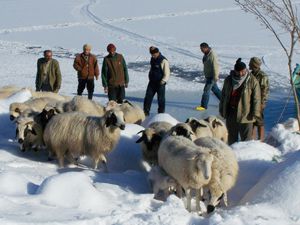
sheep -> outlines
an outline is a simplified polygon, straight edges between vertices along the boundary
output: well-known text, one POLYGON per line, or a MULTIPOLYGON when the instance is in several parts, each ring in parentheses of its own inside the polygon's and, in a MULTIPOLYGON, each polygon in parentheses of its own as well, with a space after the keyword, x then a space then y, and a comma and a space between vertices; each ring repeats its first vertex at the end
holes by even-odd
POLYGON ((14 103, 10 104, 9 110, 10 114, 10 120, 14 120, 21 115, 24 111, 29 110, 26 112, 30 112, 30 110, 33 112, 41 112, 47 104, 51 103, 54 104, 58 101, 56 99, 50 98, 42 97, 44 98, 29 99, 31 100, 26 101, 23 103, 14 103))
POLYGON ((94 167, 96 170, 100 159, 103 162, 105 167, 105 172, 107 170, 105 154, 111 151, 120 139, 120 129, 125 130, 125 123, 123 117, 123 112, 115 109, 109 111, 102 117, 95 117, 79 112, 75 112, 59 114, 53 117, 46 126, 44 133, 44 142, 50 154, 55 154, 58 159, 60 167, 64 167, 64 160, 65 156, 72 162, 77 158, 83 155, 90 156, 94 163, 94 167))
POLYGON ((210 180, 211 176, 211 166, 214 158, 209 149, 204 147, 200 147, 194 144, 192 141, 185 137, 181 136, 167 136, 161 143, 158 152, 158 158, 159 166, 163 168, 169 176, 173 177, 185 191, 187 199, 187 209, 190 213, 191 209, 191 189, 195 189, 197 194, 196 195, 196 210, 201 213, 200 204, 200 191, 202 187, 208 184, 210 180))
POLYGON ((40 92, 34 91, 31 89, 29 88, 25 88, 29 90, 30 90, 31 94, 33 98, 42 98, 46 97, 47 98, 51 98, 58 101, 66 101, 71 99, 71 97, 67 96, 63 96, 53 92, 40 92))
POLYGON ((175 191, 177 192, 178 197, 181 197, 182 195, 180 186, 175 179, 166 174, 166 172, 158 166, 153 166, 150 171, 148 175, 148 180, 150 183, 152 190, 154 194, 154 199, 164 201, 166 201, 167 197, 175 191))
POLYGON ((182 136, 191 140, 192 141, 196 139, 196 137, 192 129, 188 124, 184 123, 179 123, 172 127, 168 133, 168 135, 175 136, 182 136))
POLYGON ((151 124, 150 123, 149 127, 138 133, 142 133, 142 136, 136 142, 136 143, 140 143, 144 160, 150 164, 151 165, 157 165, 158 161, 157 160, 157 153, 159 146, 160 142, 167 132, 171 129, 172 125, 170 123, 166 122, 155 122, 151 124))
POLYGON ((213 134, 213 137, 217 138, 221 140, 226 143, 228 143, 228 131, 226 126, 224 122, 220 119, 215 116, 210 116, 207 118, 203 120, 207 121, 210 126, 211 129, 213 134))
POLYGON ((71 101, 59 102, 54 106, 55 110, 60 113, 67 112, 83 112, 92 116, 100 116, 100 117, 104 115, 106 111, 104 107, 92 100, 90 100, 81 96, 75 96, 71 101))
POLYGON ((127 100, 123 100, 122 104, 117 104, 117 102, 113 101, 109 101, 107 106, 106 109, 107 110, 118 107, 122 112, 123 110, 125 121, 126 123, 130 123, 137 124, 141 125, 141 124, 145 119, 145 115, 143 110, 138 106, 127 100))
POLYGON ((208 213, 212 212, 222 199, 223 198, 225 204, 227 207, 227 191, 231 189, 235 185, 237 178, 239 169, 237 159, 234 153, 230 147, 222 141, 216 138, 208 137, 203 137, 195 140, 195 144, 201 147, 207 148, 211 150, 211 154, 214 156, 214 160, 212 164, 212 174, 211 178, 209 182, 205 187, 209 190, 210 196, 207 208, 208 213))
POLYGON ((191 127, 197 138, 204 137, 208 137, 206 136, 213 137, 213 133, 210 126, 207 121, 201 120, 199 120, 195 118, 191 117, 192 118, 188 118, 185 123, 187 123, 191 127))

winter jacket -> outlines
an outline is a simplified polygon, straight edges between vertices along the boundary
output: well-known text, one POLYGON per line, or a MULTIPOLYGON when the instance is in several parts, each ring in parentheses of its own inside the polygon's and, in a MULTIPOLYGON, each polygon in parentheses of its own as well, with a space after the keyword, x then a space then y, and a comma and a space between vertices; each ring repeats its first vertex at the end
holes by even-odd
POLYGON ((94 77, 98 78, 99 74, 99 69, 97 59, 95 55, 91 54, 88 56, 88 60, 85 59, 85 57, 84 53, 83 53, 76 55, 73 66, 76 71, 77 71, 78 79, 94 79, 94 77))
MULTIPOLYGON (((261 98, 260 87, 258 82, 254 76, 248 73, 247 77, 242 85, 242 88, 240 98, 238 102, 237 113, 237 119, 236 117, 238 123, 252 123, 259 119, 261 115, 261 98)), ((230 106, 230 99, 233 89, 232 81, 232 77, 236 71, 231 71, 230 75, 225 79, 224 84, 222 91, 222 94, 219 106, 219 110, 221 117, 228 118, 230 106)))
POLYGON ((102 72, 102 76, 101 74, 102 79, 102 83, 103 87, 115 87, 127 85, 129 81, 128 71, 126 63, 124 58, 121 54, 115 53, 115 55, 108 55, 103 59, 102 72))
POLYGON ((260 86, 261 94, 261 103, 263 108, 265 108, 266 103, 268 98, 269 92, 269 82, 268 77, 265 72, 261 71, 263 70, 259 70, 255 72, 253 70, 251 73, 257 80, 260 86))
POLYGON ((44 57, 37 60, 37 71, 35 85, 36 83, 36 91, 40 91, 42 87, 43 83, 43 81, 47 81, 51 87, 52 91, 57 93, 59 90, 61 86, 61 73, 58 61, 54 59, 52 59, 47 63, 49 63, 47 71, 45 71, 45 65, 47 62, 44 57))
POLYGON ((166 82, 169 80, 170 74, 170 69, 168 60, 162 55, 160 54, 157 58, 153 58, 152 56, 150 63, 151 67, 149 73, 149 80, 150 82, 154 82, 156 83, 162 81, 166 82))
POLYGON ((218 60, 217 56, 213 50, 211 49, 209 53, 204 55, 202 60, 203 62, 203 71, 206 79, 212 79, 215 81, 217 81, 219 78, 219 67, 218 60))

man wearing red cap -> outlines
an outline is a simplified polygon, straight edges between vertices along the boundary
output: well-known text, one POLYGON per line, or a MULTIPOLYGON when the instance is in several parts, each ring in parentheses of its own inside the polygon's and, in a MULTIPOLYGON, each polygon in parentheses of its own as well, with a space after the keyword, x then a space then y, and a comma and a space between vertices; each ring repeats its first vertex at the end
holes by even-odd
POLYGON ((107 46, 107 50, 109 54, 103 59, 102 72, 102 84, 104 88, 104 92, 109 94, 108 95, 109 100, 113 100, 119 103, 122 103, 125 97, 125 90, 128 86, 129 79, 127 66, 123 56, 120 54, 116 53, 116 48, 114 44, 110 44, 107 46))
POLYGON ((91 45, 87 44, 86 43, 83 47, 83 52, 80 54, 76 55, 73 66, 76 71, 77 71, 78 77, 78 84, 77 95, 81 96, 85 88, 86 87, 87 87, 88 93, 88 99, 92 99, 94 90, 94 79, 95 77, 97 81, 98 80, 99 74, 99 69, 97 59, 95 55, 91 54, 91 45))

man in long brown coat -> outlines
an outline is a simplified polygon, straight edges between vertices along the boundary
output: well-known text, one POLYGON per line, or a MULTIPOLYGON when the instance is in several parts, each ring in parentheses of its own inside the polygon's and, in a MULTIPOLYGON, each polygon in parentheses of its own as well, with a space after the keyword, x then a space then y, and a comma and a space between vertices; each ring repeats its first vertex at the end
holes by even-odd
POLYGON ((46 91, 53 92, 57 93, 59 90, 61 86, 61 73, 58 61, 52 58, 52 51, 50 50, 45 50, 44 53, 44 58, 42 58, 38 59, 37 64, 37 68, 36 83, 35 81, 36 87, 36 91, 46 91))
POLYGON ((77 71, 78 79, 78 84, 77 95, 81 96, 85 88, 86 87, 87 87, 88 95, 88 99, 92 99, 94 90, 94 79, 95 77, 97 81, 98 80, 99 74, 99 69, 97 59, 95 55, 91 54, 91 45, 87 44, 86 43, 83 47, 83 51, 82 53, 77 55, 74 61, 73 68, 77 71))
POLYGON ((119 103, 122 103, 125 97, 125 90, 128 86, 129 79, 127 67, 124 57, 120 54, 116 52, 116 48, 114 44, 110 44, 107 46, 107 50, 109 54, 103 59, 102 72, 102 83, 104 90, 105 93, 108 93, 108 96, 109 100, 113 100, 119 103))

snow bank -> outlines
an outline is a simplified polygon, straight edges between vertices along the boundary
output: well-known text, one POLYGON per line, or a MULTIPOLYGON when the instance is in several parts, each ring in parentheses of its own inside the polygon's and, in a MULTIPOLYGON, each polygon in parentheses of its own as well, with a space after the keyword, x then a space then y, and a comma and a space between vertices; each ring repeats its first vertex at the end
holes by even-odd
POLYGON ((289 155, 286 160, 276 165, 267 171, 261 179, 246 195, 241 201, 241 204, 252 203, 252 204, 265 203, 269 203, 276 206, 280 208, 287 213, 292 217, 298 217, 300 222, 300 190, 299 186, 300 168, 300 150, 294 153, 289 155))
POLYGON ((113 171, 116 172, 116 171, 120 172, 128 170, 142 170, 141 163, 142 156, 140 148, 140 145, 135 143, 135 141, 140 137, 136 134, 145 128, 142 128, 144 127, 138 125, 132 124, 126 124, 125 130, 121 131, 121 137, 119 142, 116 147, 112 152, 108 154, 107 161, 108 170, 111 172, 113 171))
POLYGON ((291 118, 282 124, 278 124, 274 127, 273 127, 271 132, 268 138, 267 137, 267 142, 277 147, 282 153, 282 154, 286 154, 300 149, 300 134, 295 132, 299 130, 298 123, 296 119, 291 118))
POLYGON ((146 119, 143 123, 144 128, 145 127, 148 127, 151 123, 158 122, 168 122, 172 124, 172 125, 176 125, 179 121, 173 117, 169 114, 165 113, 158 113, 160 114, 156 114, 153 116, 151 115, 147 118, 146 119))
POLYGON ((25 88, 21 90, 4 99, 1 99, 0 102, 0 114, 7 113, 9 112, 9 105, 14 102, 24 102, 28 100, 28 99, 32 97, 30 90, 26 88, 25 88))

